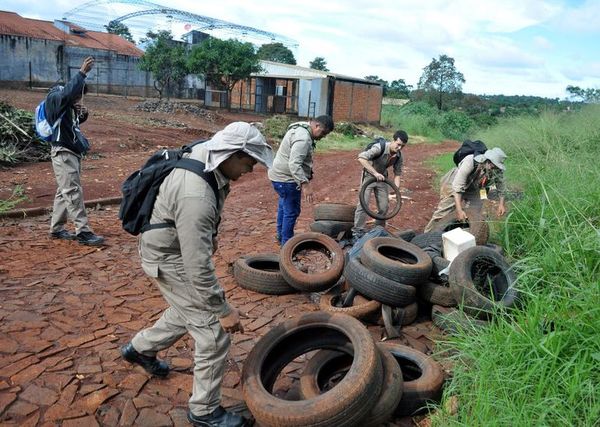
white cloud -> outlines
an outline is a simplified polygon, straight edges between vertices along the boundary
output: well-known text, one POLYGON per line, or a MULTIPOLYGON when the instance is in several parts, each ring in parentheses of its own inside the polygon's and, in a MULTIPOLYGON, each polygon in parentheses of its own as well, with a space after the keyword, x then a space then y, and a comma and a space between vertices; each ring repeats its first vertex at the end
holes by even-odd
POLYGON ((533 41, 534 45, 542 49, 547 50, 553 48, 552 44, 549 40, 544 37, 540 36, 534 36, 533 41))
POLYGON ((588 0, 579 7, 571 10, 565 10, 565 13, 560 15, 552 24, 564 31, 587 32, 596 33, 600 33, 600 3, 596 0, 588 0))

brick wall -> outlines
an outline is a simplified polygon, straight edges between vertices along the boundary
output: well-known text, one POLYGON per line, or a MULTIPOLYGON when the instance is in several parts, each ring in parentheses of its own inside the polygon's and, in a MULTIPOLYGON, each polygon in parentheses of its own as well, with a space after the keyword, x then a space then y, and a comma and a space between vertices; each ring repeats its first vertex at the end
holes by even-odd
POLYGON ((347 121, 360 122, 379 123, 380 117, 383 87, 376 85, 370 85, 357 82, 351 82, 336 80, 334 91, 333 116, 334 121, 347 121))

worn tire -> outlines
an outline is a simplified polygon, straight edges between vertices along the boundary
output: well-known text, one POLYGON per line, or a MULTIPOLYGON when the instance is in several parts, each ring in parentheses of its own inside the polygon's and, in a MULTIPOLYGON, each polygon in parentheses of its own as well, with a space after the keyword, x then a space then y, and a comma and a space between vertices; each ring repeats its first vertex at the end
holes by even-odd
POLYGON ((445 286, 434 282, 428 281, 419 287, 418 292, 419 296, 424 300, 432 304, 448 307, 456 307, 457 303, 452 290, 449 286, 445 286))
POLYGON ((432 229, 432 231, 446 232, 458 227, 463 228, 474 236, 477 245, 482 245, 486 244, 489 238, 489 225, 479 210, 470 208, 466 208, 465 211, 469 219, 467 224, 458 222, 456 218, 456 212, 452 211, 443 217, 436 223, 432 229))
MULTIPOLYGON (((388 421, 397 407, 402 397, 403 387, 402 373, 399 365, 389 351, 377 343, 383 367, 383 386, 378 401, 363 421, 362 426, 367 427, 377 427, 388 421)), ((327 392, 325 384, 330 376, 342 373, 350 368, 352 361, 351 357, 343 353, 322 350, 316 353, 306 364, 300 379, 300 395, 305 398, 313 398, 327 392)))
POLYGON ((321 220, 313 222, 309 225, 309 229, 313 232, 321 233, 334 238, 338 237, 341 232, 346 233, 350 232, 353 226, 353 222, 347 222, 328 220, 321 220))
POLYGON ((242 372, 243 394, 245 402, 259 424, 265 426, 287 426, 291 427, 310 426, 325 427, 348 426, 361 426, 364 418, 371 410, 376 403, 382 387, 383 370, 380 356, 369 332, 358 320, 346 315, 316 312, 306 314, 279 324, 268 332, 256 343, 246 359, 242 372), (345 352, 353 357, 351 368, 343 379, 329 392, 312 399, 296 401, 288 401, 275 397, 272 393, 276 379, 285 366, 297 357, 310 351, 319 349, 327 349, 345 352))
POLYGON ((434 256, 432 259, 432 269, 430 277, 434 278, 439 279, 439 273, 444 270, 450 265, 450 261, 440 256, 434 256))
POLYGON ((458 304, 463 306, 464 311, 473 316, 480 318, 487 318, 494 310, 512 307, 516 302, 518 294, 514 286, 516 276, 514 272, 502 256, 492 249, 484 246, 476 246, 467 249, 456 256, 450 266, 449 273, 449 283, 458 304), (491 282, 491 289, 484 289, 484 280, 491 282))
POLYGON ((234 262, 234 277, 241 288, 260 293, 274 295, 282 295, 298 292, 287 283, 281 274, 279 266, 279 254, 259 254, 240 258, 234 262))
POLYGON ((347 264, 344 271, 344 275, 349 284, 359 292, 364 295, 372 299, 393 307, 404 307, 416 301, 416 288, 412 286, 404 284, 391 280, 371 271, 361 263, 359 258, 353 258, 347 264))
POLYGON ((400 337, 402 333, 402 327, 411 324, 416 320, 418 313, 418 305, 416 302, 404 307, 397 307, 393 308, 385 305, 382 306, 381 315, 382 323, 385 329, 386 335, 388 339, 400 337))
POLYGON ((363 247, 360 258, 363 265, 374 272, 384 277, 404 284, 416 286, 426 281, 430 274, 432 267, 431 257, 418 247, 401 239, 386 237, 379 237, 367 241, 363 247))
POLYGON ((342 249, 331 237, 318 233, 311 232, 296 235, 287 241, 281 249, 280 258, 280 267, 282 275, 289 285, 300 291, 315 292, 326 290, 335 284, 342 274, 344 266, 344 258, 342 249), (325 271, 313 274, 304 272, 297 269, 293 262, 294 256, 299 252, 306 249, 311 249, 323 251, 327 254, 332 265, 325 271))
POLYGON ((354 218, 356 207, 355 205, 351 205, 339 203, 321 203, 314 206, 314 221, 327 221, 354 222, 354 218))
POLYGON ((446 333, 451 334, 466 332, 475 332, 489 326, 489 322, 472 318, 462 311, 452 308, 443 307, 439 305, 433 305, 431 314, 433 323, 440 329, 446 333))
POLYGON ((444 379, 443 372, 439 364, 430 357, 410 347, 389 341, 381 343, 395 358, 402 370, 404 382, 404 386, 402 398, 395 412, 399 416, 411 416, 420 412, 426 406, 428 402, 439 402, 442 394, 442 387, 444 379))
POLYGON ((384 214, 379 214, 376 212, 372 212, 369 208, 368 200, 365 199, 365 191, 368 186, 378 181, 375 179, 377 178, 371 177, 364 180, 359 193, 359 201, 364 211, 371 217, 380 220, 388 220, 392 218, 397 215, 401 208, 402 202, 400 191, 396 186, 393 181, 387 179, 381 182, 385 183, 393 189, 396 196, 396 204, 391 211, 384 214))
POLYGON ((321 310, 332 313, 343 313, 358 319, 363 319, 378 311, 381 307, 381 303, 377 301, 368 299, 360 295, 356 295, 353 301, 353 305, 349 307, 343 307, 336 305, 343 300, 345 293, 340 295, 332 293, 328 293, 321 296, 319 305, 321 310))

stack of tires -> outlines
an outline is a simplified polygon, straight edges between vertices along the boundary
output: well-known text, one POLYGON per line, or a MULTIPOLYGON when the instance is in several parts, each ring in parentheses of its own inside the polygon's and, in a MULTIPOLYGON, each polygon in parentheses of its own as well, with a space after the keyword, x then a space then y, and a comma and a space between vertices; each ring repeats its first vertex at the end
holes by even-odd
POLYGON ((369 331, 357 320, 347 315, 315 312, 282 323, 272 329, 257 342, 245 361, 242 376, 244 398, 249 409, 259 424, 265 426, 349 426, 380 426, 395 415, 413 415, 432 401, 440 401, 444 374, 439 365, 429 357, 411 348, 395 343, 375 343, 369 331), (274 395, 274 388, 278 377, 285 367, 296 358, 313 350, 317 350, 304 366, 300 379, 299 400, 285 400, 274 395))
POLYGON ((339 238, 348 237, 353 226, 356 207, 348 204, 332 203, 322 203, 316 205, 314 209, 314 221, 309 226, 311 231, 324 234, 334 238, 339 238))

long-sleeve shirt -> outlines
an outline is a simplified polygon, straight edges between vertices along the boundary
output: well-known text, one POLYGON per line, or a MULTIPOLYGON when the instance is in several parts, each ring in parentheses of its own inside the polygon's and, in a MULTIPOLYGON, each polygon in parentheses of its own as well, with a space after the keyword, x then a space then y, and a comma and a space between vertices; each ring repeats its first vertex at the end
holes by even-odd
MULTIPOLYGON (((480 187, 480 181, 484 174, 483 170, 478 172, 479 162, 475 161, 473 155, 468 155, 459 163, 458 167, 454 168, 445 175, 441 181, 441 191, 443 196, 448 196, 454 193, 477 193, 480 187)), ((505 183, 502 171, 494 169, 488 174, 490 175, 486 180, 485 187, 495 185, 500 195, 503 195, 505 191, 505 183)))
POLYGON ((385 145, 383 154, 381 151, 381 144, 377 143, 373 144, 371 148, 359 153, 358 158, 370 161, 374 169, 379 173, 383 175, 387 178, 388 174, 388 167, 393 165, 393 171, 395 176, 400 176, 402 172, 403 162, 402 154, 400 151, 395 155, 390 153, 390 144, 388 141, 385 145))
POLYGON ((269 169, 268 175, 270 180, 276 182, 295 182, 300 186, 302 183, 310 181, 312 177, 314 142, 310 130, 310 125, 306 122, 299 122, 290 125, 279 147, 274 160, 272 168, 269 169))
MULTIPOLYGON (((182 169, 174 169, 162 183, 154 207, 150 224, 174 222, 175 227, 154 229, 144 232, 140 240, 140 254, 144 271, 151 277, 157 277, 161 266, 183 272, 187 282, 181 285, 190 285, 190 296, 201 310, 200 315, 207 325, 228 314, 231 309, 226 300, 223 290, 217 280, 212 259, 213 249, 213 238, 216 234, 224 201, 229 191, 229 181, 217 168, 214 172, 219 190, 219 202, 210 186, 204 179, 193 172, 182 169)), ((206 162, 207 151, 199 144, 193 148, 189 158, 206 162)))

